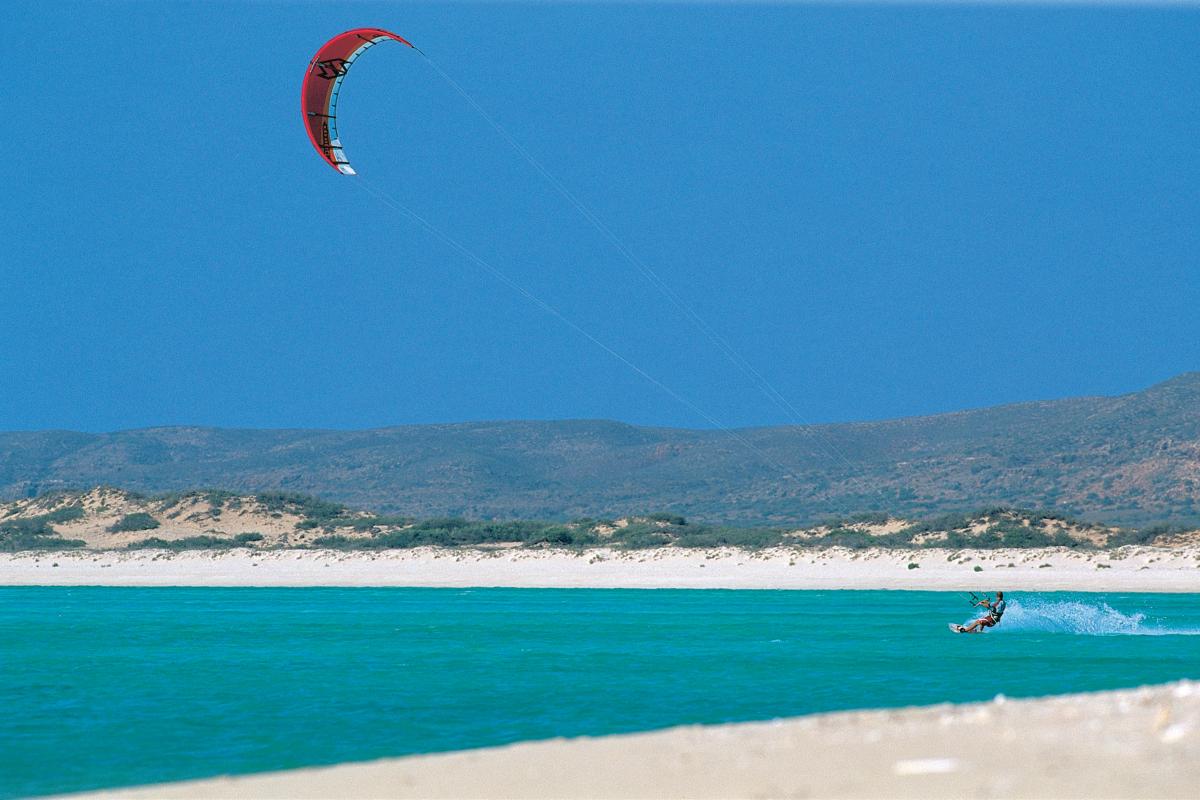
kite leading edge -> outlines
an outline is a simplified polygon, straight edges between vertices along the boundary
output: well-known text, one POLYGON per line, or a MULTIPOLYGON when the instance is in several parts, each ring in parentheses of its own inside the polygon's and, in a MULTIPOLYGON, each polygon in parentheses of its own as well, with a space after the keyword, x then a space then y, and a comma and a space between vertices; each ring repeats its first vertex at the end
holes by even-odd
POLYGON ((311 142, 323 159, 342 174, 356 175, 343 150, 336 128, 336 106, 343 78, 354 60, 366 50, 384 41, 393 40, 416 50, 411 43, 396 34, 377 28, 358 28, 339 34, 322 46, 310 62, 302 87, 302 115, 311 142))

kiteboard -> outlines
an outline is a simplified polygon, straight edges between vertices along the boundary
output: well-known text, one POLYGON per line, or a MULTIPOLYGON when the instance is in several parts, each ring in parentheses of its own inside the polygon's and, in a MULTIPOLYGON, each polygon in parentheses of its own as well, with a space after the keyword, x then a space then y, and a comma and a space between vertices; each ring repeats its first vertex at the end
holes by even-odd
MULTIPOLYGON (((955 623, 949 623, 948 626, 951 632, 958 633, 967 633, 965 626, 955 623)), ((971 631, 971 633, 981 633, 986 629, 980 628, 975 631, 971 631)))

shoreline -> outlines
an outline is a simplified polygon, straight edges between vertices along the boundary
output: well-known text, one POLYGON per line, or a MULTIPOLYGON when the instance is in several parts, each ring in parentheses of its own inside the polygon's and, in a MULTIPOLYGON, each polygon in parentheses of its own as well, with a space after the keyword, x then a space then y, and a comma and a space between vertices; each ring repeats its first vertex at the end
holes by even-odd
POLYGON ((27 551, 0 554, 0 586, 365 587, 521 588, 860 589, 959 591, 985 588, 1036 591, 1200 592, 1200 547, 1170 548, 1128 547, 1113 551, 1085 551, 1062 548, 1006 550, 924 549, 917 550, 776 548, 761 550, 663 548, 648 550, 563 550, 422 548, 374 551, 290 550, 248 550, 27 551))
POLYGON ((227 799, 366 797, 421 798, 711 798, 778 797, 902 798, 1031 797, 1088 798, 1193 797, 1200 782, 1200 683, 1185 681, 1161 686, 1041 698, 883 710, 840 712, 772 721, 672 728, 655 732, 519 743, 507 746, 86 793, 72 796, 77 800, 201 798, 227 799))

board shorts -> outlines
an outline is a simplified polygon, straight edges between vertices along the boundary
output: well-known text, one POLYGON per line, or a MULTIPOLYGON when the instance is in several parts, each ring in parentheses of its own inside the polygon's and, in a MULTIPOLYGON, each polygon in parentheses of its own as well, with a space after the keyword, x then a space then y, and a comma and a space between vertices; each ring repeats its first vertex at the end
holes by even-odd
POLYGON ((982 627, 991 627, 995 625, 998 620, 994 617, 988 615, 978 620, 982 627))

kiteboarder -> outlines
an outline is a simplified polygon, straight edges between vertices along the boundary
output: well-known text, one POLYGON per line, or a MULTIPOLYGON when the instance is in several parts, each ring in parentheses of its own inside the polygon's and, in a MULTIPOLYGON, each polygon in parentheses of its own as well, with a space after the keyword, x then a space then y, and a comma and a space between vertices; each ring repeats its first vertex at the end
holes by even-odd
POLYGON ((1002 591, 997 591, 995 602, 986 597, 971 604, 975 606, 987 608, 987 613, 967 626, 958 626, 958 633, 973 633, 994 626, 999 623, 1006 609, 1006 602, 1002 591))

